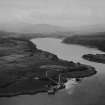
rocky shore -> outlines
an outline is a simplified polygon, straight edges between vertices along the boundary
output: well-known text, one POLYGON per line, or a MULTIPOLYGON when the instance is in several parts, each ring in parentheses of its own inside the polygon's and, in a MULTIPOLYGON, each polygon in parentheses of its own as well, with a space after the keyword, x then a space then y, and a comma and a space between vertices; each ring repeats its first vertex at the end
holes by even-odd
POLYGON ((2 38, 1 36, 0 41, 0 97, 7 97, 19 95, 28 94, 33 94, 41 92, 47 92, 48 88, 48 85, 52 85, 54 83, 47 78, 46 77, 46 72, 49 71, 48 76, 56 80, 59 74, 64 74, 62 75, 66 78, 80 78, 88 76, 90 76, 96 73, 96 71, 93 67, 86 65, 81 64, 79 63, 75 63, 71 61, 67 61, 59 59, 57 56, 48 52, 40 50, 30 41, 25 39, 19 38, 2 38))
POLYGON ((100 63, 104 63, 105 65, 105 54, 85 54, 87 55, 83 55, 82 57, 87 60, 100 63))

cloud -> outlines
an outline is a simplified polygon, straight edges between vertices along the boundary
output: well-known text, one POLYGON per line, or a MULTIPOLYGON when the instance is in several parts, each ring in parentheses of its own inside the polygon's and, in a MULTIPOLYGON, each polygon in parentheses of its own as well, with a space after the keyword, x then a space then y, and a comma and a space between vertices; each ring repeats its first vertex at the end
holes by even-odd
POLYGON ((32 23, 34 24, 39 23, 45 23, 69 26, 70 25, 76 25, 93 24, 97 24, 101 23, 104 24, 105 16, 105 1, 103 0, 45 0, 47 1, 43 0, 0 0, 0 14, 1 14, 0 18, 0 22, 6 22, 14 20, 14 22, 17 21, 32 23), (8 20, 7 18, 8 16, 8 20))

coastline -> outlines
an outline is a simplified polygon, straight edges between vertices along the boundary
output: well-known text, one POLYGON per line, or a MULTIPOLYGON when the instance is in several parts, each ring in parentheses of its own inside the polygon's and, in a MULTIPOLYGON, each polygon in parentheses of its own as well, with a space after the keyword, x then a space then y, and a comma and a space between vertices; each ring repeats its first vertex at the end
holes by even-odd
POLYGON ((83 35, 85 36, 81 35, 73 35, 75 36, 67 37, 62 41, 62 43, 69 44, 73 44, 80 45, 92 48, 95 48, 101 51, 105 52, 105 48, 104 43, 105 45, 105 39, 104 41, 105 37, 102 35, 96 35, 90 36, 92 35, 85 35, 87 36, 83 35))
MULTIPOLYGON (((86 36, 78 35, 79 36, 76 35, 74 36, 72 36, 64 39, 62 42, 66 44, 73 44, 80 45, 88 47, 97 49, 103 52, 104 53, 105 52, 105 48, 104 43, 105 45, 105 39, 104 41, 105 37, 102 35, 98 35, 88 36, 90 35, 86 36)), ((82 56, 83 59, 94 62, 101 63, 105 64, 105 54, 86 54, 82 56)))
POLYGON ((47 92, 49 88, 48 89, 47 85, 52 85, 52 82, 45 78, 45 72, 49 70, 51 73, 52 78, 56 80, 57 79, 53 77, 58 77, 59 74, 63 72, 66 77, 74 78, 78 77, 78 78, 90 76, 96 74, 96 70, 92 67, 87 65, 79 64, 69 61, 62 60, 60 59, 55 55, 45 51, 37 49, 36 47, 31 41, 22 39, 20 38, 1 38, 0 41, 0 51, 3 52, 5 51, 7 53, 0 53, 0 70, 1 68, 0 75, 0 97, 7 97, 19 95, 28 94, 34 94, 42 92, 47 92), (40 78, 40 80, 36 80, 33 78, 38 77, 40 78), (88 67, 92 69, 90 70, 93 72, 88 71, 88 67), (72 75, 66 75, 69 73, 74 74, 72 75), (59 68, 59 72, 55 70, 59 68), (54 72, 52 71, 55 71, 55 74, 53 74, 54 72), (80 75, 81 73, 82 75, 82 76, 80 75), (44 69, 43 67, 44 65, 44 69), (50 69, 49 67, 50 65, 50 69))

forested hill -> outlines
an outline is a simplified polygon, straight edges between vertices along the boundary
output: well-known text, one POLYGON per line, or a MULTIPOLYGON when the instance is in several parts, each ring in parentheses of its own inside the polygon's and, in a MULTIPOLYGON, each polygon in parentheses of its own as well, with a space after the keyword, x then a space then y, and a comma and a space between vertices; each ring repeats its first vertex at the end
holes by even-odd
POLYGON ((70 37, 66 37, 63 41, 63 43, 72 44, 78 44, 86 46, 98 48, 100 50, 105 51, 105 33, 98 33, 97 35, 97 32, 95 36, 95 34, 93 35, 75 35, 70 37))

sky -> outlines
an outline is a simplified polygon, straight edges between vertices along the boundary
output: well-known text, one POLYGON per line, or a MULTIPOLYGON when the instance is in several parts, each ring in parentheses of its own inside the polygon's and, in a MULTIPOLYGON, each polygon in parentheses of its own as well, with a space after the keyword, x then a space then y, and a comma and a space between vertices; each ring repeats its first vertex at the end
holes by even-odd
POLYGON ((100 25, 104 25, 105 23, 105 0, 0 0, 0 24, 22 23, 39 24, 49 24, 61 26, 67 27, 74 26, 94 25, 96 24, 100 25))

